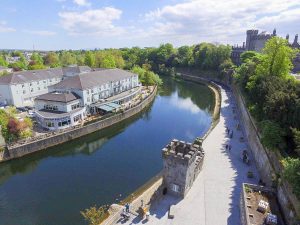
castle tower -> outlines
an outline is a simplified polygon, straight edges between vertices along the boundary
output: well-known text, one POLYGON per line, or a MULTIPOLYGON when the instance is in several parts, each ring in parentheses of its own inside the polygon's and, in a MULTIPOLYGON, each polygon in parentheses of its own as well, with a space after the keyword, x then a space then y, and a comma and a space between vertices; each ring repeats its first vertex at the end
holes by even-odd
POLYGON ((273 32, 273 36, 277 36, 276 32, 276 28, 274 28, 273 32))
POLYGON ((293 45, 297 45, 298 41, 298 34, 296 34, 294 40, 293 45))
POLYGON ((258 30, 247 30, 246 35, 247 33, 246 42, 246 51, 250 51, 255 49, 254 43, 256 38, 257 38, 258 34, 258 30))
POLYGON ((166 147, 162 149, 163 165, 164 191, 173 195, 181 197, 184 197, 190 189, 194 181, 198 175, 202 167, 204 156, 204 152, 201 146, 196 144, 187 143, 173 139, 166 147))

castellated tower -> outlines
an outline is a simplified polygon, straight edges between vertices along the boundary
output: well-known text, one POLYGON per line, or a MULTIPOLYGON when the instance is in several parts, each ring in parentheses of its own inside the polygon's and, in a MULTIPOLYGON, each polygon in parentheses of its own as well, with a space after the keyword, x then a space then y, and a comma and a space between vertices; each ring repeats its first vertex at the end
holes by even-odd
POLYGON ((204 152, 200 142, 200 145, 188 143, 174 139, 166 147, 162 149, 163 163, 163 172, 165 192, 178 196, 183 197, 187 194, 191 187, 194 181, 198 175, 202 167, 204 156, 204 152))

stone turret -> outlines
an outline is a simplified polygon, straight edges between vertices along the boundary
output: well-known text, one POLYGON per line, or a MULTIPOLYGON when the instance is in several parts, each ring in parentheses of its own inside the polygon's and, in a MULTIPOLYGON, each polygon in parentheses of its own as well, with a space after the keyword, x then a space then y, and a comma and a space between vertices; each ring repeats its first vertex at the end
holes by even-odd
POLYGON ((276 28, 274 28, 273 32, 273 36, 277 36, 276 32, 276 28))
POLYGON ((289 34, 286 35, 286 39, 289 43, 289 34))
POLYGON ((162 149, 163 163, 164 167, 163 170, 164 182, 165 190, 169 193, 178 196, 184 197, 190 189, 194 181, 198 175, 202 167, 204 156, 204 151, 200 145, 188 143, 174 139, 166 147, 162 149))

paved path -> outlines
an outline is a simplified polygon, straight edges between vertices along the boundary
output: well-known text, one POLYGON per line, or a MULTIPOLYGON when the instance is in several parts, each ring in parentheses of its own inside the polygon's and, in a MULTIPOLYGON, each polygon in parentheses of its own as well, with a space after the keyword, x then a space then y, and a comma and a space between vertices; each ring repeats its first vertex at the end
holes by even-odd
POLYGON ((141 220, 140 218, 136 218, 124 224, 152 224, 167 225, 171 224, 182 225, 240 225, 239 210, 239 200, 242 183, 246 182, 257 183, 258 177, 253 160, 250 166, 245 165, 241 160, 240 155, 242 150, 247 148, 246 144, 239 141, 239 139, 242 135, 242 131, 237 131, 236 126, 239 122, 234 117, 233 108, 235 104, 232 99, 229 100, 231 93, 222 89, 222 99, 220 121, 215 128, 203 143, 203 147, 206 153, 203 168, 186 197, 182 201, 170 196, 165 197, 158 203, 152 206, 151 212, 150 221, 141 220), (175 219, 168 219, 168 209, 170 204, 175 204, 175 219), (256 179, 251 179, 247 178, 247 172, 250 170, 254 172, 256 179), (232 140, 229 138, 226 131, 226 125, 229 129, 234 131, 232 140), (232 146, 231 152, 225 149, 226 143, 232 146))

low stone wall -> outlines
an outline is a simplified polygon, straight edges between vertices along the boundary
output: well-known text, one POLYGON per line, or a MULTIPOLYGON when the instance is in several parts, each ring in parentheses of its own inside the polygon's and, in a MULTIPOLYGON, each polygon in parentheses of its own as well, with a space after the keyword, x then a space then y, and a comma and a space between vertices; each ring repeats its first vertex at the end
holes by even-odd
MULTIPOLYGON (((133 214, 138 215, 138 210, 141 206, 141 202, 143 202, 144 206, 150 207, 154 200, 156 200, 162 195, 161 190, 162 192, 161 188, 163 184, 163 179, 161 175, 158 175, 158 179, 157 179, 142 193, 130 203, 130 210, 133 214)), ((109 210, 112 212, 108 218, 103 222, 100 224, 105 225, 117 224, 118 220, 120 220, 120 215, 122 211, 124 208, 124 206, 114 204, 113 206, 111 207, 115 209, 109 210)))
POLYGON ((110 117, 91 124, 85 125, 81 127, 58 134, 50 137, 46 139, 39 140, 26 144, 14 147, 8 148, 5 153, 2 161, 10 160, 16 158, 42 150, 69 141, 97 131, 106 128, 129 118, 135 115, 140 112, 148 106, 154 99, 156 95, 157 91, 157 87, 155 87, 152 93, 138 105, 122 113, 120 113, 110 117))

